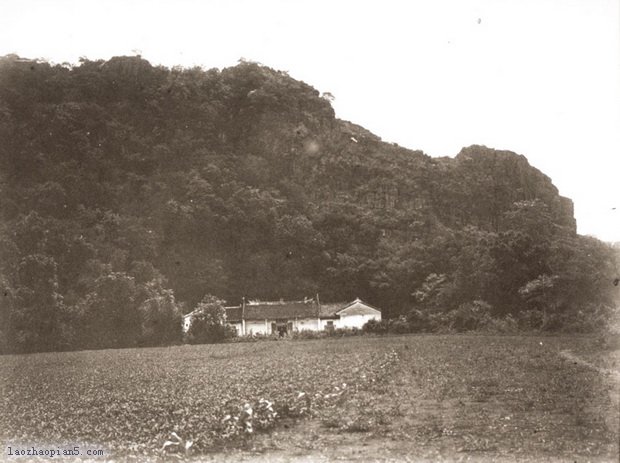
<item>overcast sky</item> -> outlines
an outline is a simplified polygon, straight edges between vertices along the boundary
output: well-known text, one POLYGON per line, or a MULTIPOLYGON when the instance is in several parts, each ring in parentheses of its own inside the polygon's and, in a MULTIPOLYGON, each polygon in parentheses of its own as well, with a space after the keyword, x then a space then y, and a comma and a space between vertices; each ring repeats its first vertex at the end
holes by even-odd
POLYGON ((337 97, 333 103, 338 117, 358 123, 384 139, 434 156, 455 155, 465 146, 480 144, 499 149, 508 149, 527 156, 530 163, 551 177, 561 194, 574 200, 579 233, 620 242, 620 0, 485 0, 405 1, 271 0, 175 1, 0 0, 0 55, 16 53, 24 57, 76 63, 81 55, 91 59, 106 59, 116 55, 140 54, 154 64, 213 67, 232 66, 242 57, 283 71, 337 97))

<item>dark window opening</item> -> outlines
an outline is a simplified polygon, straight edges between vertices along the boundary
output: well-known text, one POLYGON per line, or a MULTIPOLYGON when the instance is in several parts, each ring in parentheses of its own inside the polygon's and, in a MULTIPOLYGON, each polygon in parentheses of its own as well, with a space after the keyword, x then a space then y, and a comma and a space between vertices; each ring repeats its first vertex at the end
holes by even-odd
POLYGON ((285 336, 290 332, 292 332, 292 322, 288 322, 284 321, 285 322, 274 322, 271 324, 272 330, 272 334, 276 334, 280 337, 284 337, 285 336))

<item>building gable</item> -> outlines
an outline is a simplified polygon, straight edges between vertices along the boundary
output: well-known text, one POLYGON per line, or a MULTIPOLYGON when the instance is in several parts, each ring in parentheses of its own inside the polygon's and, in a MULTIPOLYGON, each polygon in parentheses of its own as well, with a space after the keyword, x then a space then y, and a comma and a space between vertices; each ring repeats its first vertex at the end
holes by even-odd
POLYGON ((362 301, 358 298, 336 313, 341 317, 359 315, 376 315, 381 316, 381 311, 378 309, 362 301))

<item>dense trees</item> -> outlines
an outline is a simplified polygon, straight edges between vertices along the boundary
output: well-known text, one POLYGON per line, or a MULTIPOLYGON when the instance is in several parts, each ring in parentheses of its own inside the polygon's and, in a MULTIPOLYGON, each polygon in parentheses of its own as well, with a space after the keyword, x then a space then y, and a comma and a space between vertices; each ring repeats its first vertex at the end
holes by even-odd
POLYGON ((560 197, 549 179, 516 154, 477 146, 466 148, 454 159, 434 158, 385 143, 361 127, 335 118, 330 102, 311 87, 280 72, 248 62, 222 70, 156 68, 138 57, 117 57, 106 62, 84 60, 75 68, 9 56, 0 59, 0 281, 3 291, 0 333, 3 350, 37 350, 165 344, 181 339, 175 323, 181 312, 191 311, 209 293, 236 304, 243 296, 264 299, 297 298, 319 292, 323 301, 362 297, 385 309, 386 316, 460 311, 463 316, 481 307, 493 317, 513 315, 556 329, 573 320, 606 319, 615 303, 616 254, 605 243, 576 235, 571 202, 560 197))

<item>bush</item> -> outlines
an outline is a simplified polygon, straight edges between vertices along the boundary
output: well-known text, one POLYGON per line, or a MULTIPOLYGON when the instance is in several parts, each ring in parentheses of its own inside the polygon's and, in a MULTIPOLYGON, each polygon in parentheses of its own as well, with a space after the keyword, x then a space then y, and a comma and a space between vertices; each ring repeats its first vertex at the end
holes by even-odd
POLYGON ((406 318, 402 316, 396 319, 384 319, 379 321, 375 320, 369 320, 363 327, 361 331, 366 333, 385 334, 389 333, 400 334, 410 333, 412 331, 409 323, 406 318))
POLYGON ((199 303, 195 310, 196 314, 193 319, 189 329, 186 335, 186 342, 193 344, 218 343, 230 338, 237 336, 237 332, 235 328, 226 324, 225 310, 222 301, 213 296, 208 295, 199 303))
POLYGON ((258 334, 260 335, 253 335, 247 334, 245 335, 238 335, 234 337, 226 340, 229 342, 237 343, 252 342, 256 342, 266 340, 276 340, 275 337, 264 335, 258 334))
POLYGON ((451 312, 438 312, 429 314, 429 321, 431 329, 431 332, 438 333, 450 333, 454 332, 453 323, 453 316, 451 312))
POLYGON ((485 327, 485 331, 493 333, 514 333, 519 331, 518 321, 510 314, 505 317, 501 318, 491 318, 488 322, 485 327))
POLYGON ((553 315, 545 318, 542 329, 547 331, 556 330, 575 333, 603 333, 612 329, 614 324, 613 318, 614 310, 609 306, 597 304, 590 304, 579 310, 572 310, 558 314, 553 315))
POLYGON ((552 314, 547 314, 543 316, 543 320, 542 324, 540 328, 542 331, 553 332, 561 331, 561 330, 566 323, 565 316, 564 318, 563 314, 551 313, 552 314))
POLYGON ((543 324, 543 314, 541 311, 532 309, 519 312, 516 317, 517 322, 519 329, 524 330, 537 330, 541 328, 543 324))
POLYGON ((407 319, 409 327, 412 332, 428 332, 433 331, 434 326, 434 321, 429 313, 416 309, 412 309, 407 315, 407 319))
POLYGON ((398 334, 403 334, 411 332, 411 328, 409 323, 405 317, 403 316, 396 319, 392 319, 388 320, 388 332, 398 334))
POLYGON ((194 318, 190 327, 186 335, 186 341, 191 344, 197 344, 218 343, 237 336, 237 332, 235 328, 225 324, 217 324, 211 323, 205 314, 197 314, 194 318))
POLYGON ((591 304, 578 311, 576 319, 578 320, 583 320, 583 329, 587 332, 612 332, 620 328, 617 309, 604 304, 591 304))
POLYGON ((339 328, 339 329, 316 331, 309 330, 295 331, 289 335, 293 339, 320 339, 334 337, 339 337, 354 336, 362 334, 364 332, 360 329, 356 328, 339 328))
POLYGON ((388 320, 382 320, 378 321, 378 320, 371 319, 363 326, 362 330, 367 333, 384 334, 388 332, 388 320))
POLYGON ((321 331, 303 330, 292 333, 292 339, 299 339, 303 340, 312 339, 320 339, 328 337, 330 333, 329 331, 321 331))
POLYGON ((318 331, 310 330, 294 331, 289 333, 285 336, 281 336, 277 333, 269 334, 257 334, 238 336, 229 340, 232 342, 246 342, 269 341, 302 340, 310 340, 337 337, 355 336, 362 335, 364 331, 358 328, 341 328, 343 329, 326 330, 318 331))
POLYGON ((448 319, 450 328, 458 332, 472 331, 476 330, 483 329, 491 322, 491 313, 492 307, 484 301, 480 300, 475 301, 462 304, 455 310, 448 312, 448 319))
POLYGON ((353 327, 354 328, 341 328, 330 331, 325 331, 327 337, 336 337, 355 336, 363 334, 363 333, 362 329, 357 328, 353 327))

